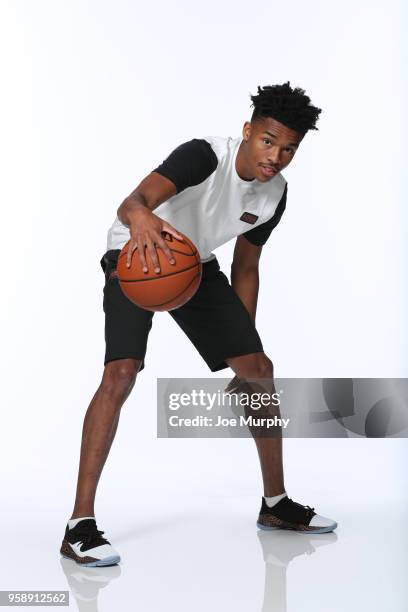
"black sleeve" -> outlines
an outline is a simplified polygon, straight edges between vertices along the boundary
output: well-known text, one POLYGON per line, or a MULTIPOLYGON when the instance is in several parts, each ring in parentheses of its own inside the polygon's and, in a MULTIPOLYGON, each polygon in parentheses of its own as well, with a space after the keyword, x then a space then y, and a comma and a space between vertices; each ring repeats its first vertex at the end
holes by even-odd
POLYGON ((163 162, 153 170, 171 180, 175 185, 178 193, 187 188, 198 184, 202 182, 212 174, 218 165, 218 159, 210 144, 205 139, 193 139, 182 144, 175 148, 163 162))
POLYGON ((242 234, 247 238, 248 241, 257 246, 261 246, 265 244, 272 231, 278 224, 286 207, 287 189, 287 182, 284 191, 274 214, 269 220, 250 230, 242 234))

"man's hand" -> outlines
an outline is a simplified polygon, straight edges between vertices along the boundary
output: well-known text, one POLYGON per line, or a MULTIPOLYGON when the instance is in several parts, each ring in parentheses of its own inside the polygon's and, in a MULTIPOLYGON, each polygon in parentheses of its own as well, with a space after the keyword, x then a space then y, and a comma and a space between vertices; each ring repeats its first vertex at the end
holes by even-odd
POLYGON ((145 246, 149 253, 156 273, 160 273, 160 265, 156 250, 156 246, 162 249, 171 264, 175 264, 175 259, 165 240, 162 236, 162 232, 167 232, 179 240, 183 241, 183 236, 167 222, 156 215, 147 208, 142 206, 131 213, 130 232, 131 236, 127 253, 126 266, 130 268, 133 252, 137 249, 142 268, 145 274, 148 270, 145 252, 145 246))

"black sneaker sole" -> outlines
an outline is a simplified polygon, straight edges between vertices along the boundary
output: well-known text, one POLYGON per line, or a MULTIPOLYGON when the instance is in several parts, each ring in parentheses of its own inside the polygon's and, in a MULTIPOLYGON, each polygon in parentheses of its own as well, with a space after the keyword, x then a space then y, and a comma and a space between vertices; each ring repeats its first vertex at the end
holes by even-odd
POLYGON ((257 528, 264 530, 283 530, 294 531, 302 533, 313 534, 319 534, 331 532, 338 527, 336 522, 333 526, 322 527, 288 523, 282 520, 275 517, 267 517, 272 520, 272 524, 266 525, 257 521, 257 528))
POLYGON ((71 559, 80 565, 86 567, 94 567, 115 565, 119 563, 121 559, 119 555, 115 555, 101 559, 97 559, 90 556, 80 557, 74 552, 69 544, 66 540, 63 540, 60 551, 61 555, 65 558, 71 559))

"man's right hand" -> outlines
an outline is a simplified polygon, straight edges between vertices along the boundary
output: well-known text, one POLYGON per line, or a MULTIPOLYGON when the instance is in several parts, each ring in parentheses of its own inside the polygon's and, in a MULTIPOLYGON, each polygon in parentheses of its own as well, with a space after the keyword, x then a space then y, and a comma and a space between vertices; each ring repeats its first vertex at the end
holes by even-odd
POLYGON ((137 250, 142 268, 145 273, 148 272, 146 257, 145 252, 145 247, 149 253, 156 273, 160 273, 160 265, 158 256, 156 251, 156 247, 161 248, 171 264, 175 264, 175 259, 165 240, 162 235, 162 232, 167 232, 179 240, 183 241, 183 236, 167 222, 156 215, 147 208, 142 207, 132 212, 131 221, 129 228, 131 237, 129 243, 126 261, 126 266, 130 268, 133 252, 137 250))

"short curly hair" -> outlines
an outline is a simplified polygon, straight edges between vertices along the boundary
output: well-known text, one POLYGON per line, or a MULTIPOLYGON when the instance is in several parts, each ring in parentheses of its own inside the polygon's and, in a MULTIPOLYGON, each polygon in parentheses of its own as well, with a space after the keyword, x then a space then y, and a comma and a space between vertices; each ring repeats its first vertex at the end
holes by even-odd
POLYGON ((258 95, 250 95, 254 110, 252 114, 251 121, 256 121, 264 117, 270 117, 298 132, 304 136, 308 130, 317 130, 316 123, 322 110, 310 104, 310 98, 305 94, 305 90, 298 87, 292 88, 289 81, 283 84, 269 85, 263 87, 257 86, 258 95))

